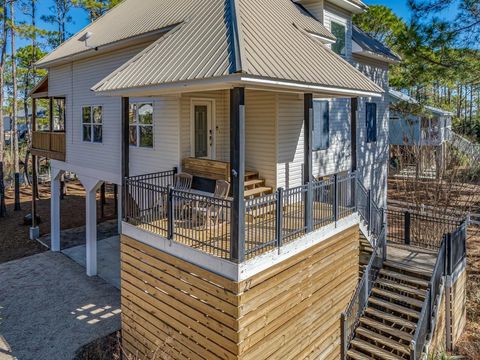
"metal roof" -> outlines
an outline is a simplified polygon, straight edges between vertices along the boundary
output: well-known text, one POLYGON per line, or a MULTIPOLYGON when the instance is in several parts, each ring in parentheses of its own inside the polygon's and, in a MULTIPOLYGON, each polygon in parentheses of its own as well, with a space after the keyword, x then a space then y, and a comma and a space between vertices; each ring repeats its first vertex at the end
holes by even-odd
MULTIPOLYGON (((133 0, 126 0, 120 9, 129 9, 129 4, 134 3, 145 12, 155 12, 149 7, 166 9, 172 7, 177 10, 176 17, 169 16, 169 21, 156 20, 165 25, 174 22, 180 23, 135 57, 93 87, 94 91, 112 91, 124 89, 146 87, 178 82, 226 76, 235 73, 263 79, 270 79, 374 93, 382 93, 383 89, 358 71, 342 58, 335 54, 310 34, 333 38, 326 28, 309 14, 290 0, 182 0, 147 0, 148 6, 133 0)), ((123 18, 128 15, 112 12, 100 21, 115 22, 117 17, 123 18)), ((163 13, 155 10, 158 15, 163 13)))
MULTIPOLYGON (((399 91, 394 90, 390 88, 389 93, 390 95, 393 99, 406 102, 412 104, 419 104, 419 102, 413 98, 399 91)), ((451 112, 445 110, 430 106, 425 106, 425 109, 433 113, 445 116, 452 116, 455 115, 451 112)))
POLYGON ((393 61, 396 62, 402 61, 400 57, 388 47, 379 41, 373 38, 363 31, 357 27, 353 25, 352 37, 354 42, 360 46, 363 51, 369 52, 375 54, 393 61))

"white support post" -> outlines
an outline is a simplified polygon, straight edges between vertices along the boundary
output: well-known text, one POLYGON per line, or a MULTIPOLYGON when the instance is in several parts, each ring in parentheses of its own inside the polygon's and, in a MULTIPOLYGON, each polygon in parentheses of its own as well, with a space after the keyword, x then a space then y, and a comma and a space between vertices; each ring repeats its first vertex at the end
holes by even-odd
POLYGON ((61 170, 52 168, 51 171, 51 251, 55 252, 59 252, 61 250, 60 237, 60 185, 60 178, 63 173, 61 170))
POLYGON ((97 211, 96 194, 103 182, 98 180, 84 176, 79 176, 80 180, 85 188, 86 194, 86 272, 88 276, 97 276, 97 211))

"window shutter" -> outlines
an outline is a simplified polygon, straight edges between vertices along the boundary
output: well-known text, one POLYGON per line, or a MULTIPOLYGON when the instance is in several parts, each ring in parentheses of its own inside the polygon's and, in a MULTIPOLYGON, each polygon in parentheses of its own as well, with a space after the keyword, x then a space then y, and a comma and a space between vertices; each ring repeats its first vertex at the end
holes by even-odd
POLYGON ((377 141, 377 108, 375 103, 367 103, 366 106, 366 122, 367 138, 367 142, 373 142, 377 141))
POLYGON ((329 145, 329 101, 320 101, 316 100, 318 101, 314 101, 314 115, 313 138, 313 150, 323 150, 328 149, 329 145))

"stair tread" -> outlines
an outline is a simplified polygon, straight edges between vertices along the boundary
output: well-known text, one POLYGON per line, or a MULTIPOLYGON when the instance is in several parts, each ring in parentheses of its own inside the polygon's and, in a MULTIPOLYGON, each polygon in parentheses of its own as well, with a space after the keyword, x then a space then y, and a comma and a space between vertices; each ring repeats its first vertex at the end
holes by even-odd
POLYGON ((410 350, 409 346, 402 344, 395 340, 393 340, 385 336, 375 332, 362 327, 358 327, 356 331, 356 335, 357 334, 379 343, 390 348, 408 355, 410 354, 410 350))
POLYGON ((363 351, 367 351, 374 355, 378 357, 380 357, 385 360, 403 360, 403 358, 389 352, 367 342, 359 339, 353 339, 351 342, 352 346, 355 346, 363 350, 363 351))
POLYGON ((364 317, 360 317, 360 323, 375 328, 375 329, 383 332, 390 335, 409 342, 413 339, 412 335, 408 333, 391 327, 373 319, 364 317))
POLYGON ((425 298, 426 294, 426 290, 415 288, 411 286, 384 279, 379 279, 378 281, 377 279, 377 284, 391 288, 393 288, 398 291, 403 292, 410 293, 408 294, 416 295, 420 297, 425 298))
POLYGON ((425 277, 429 279, 430 279, 432 274, 433 270, 429 270, 412 265, 408 265, 408 266, 402 263, 397 262, 389 260, 384 261, 384 266, 389 267, 391 267, 399 270, 411 273, 425 277))
POLYGON ((250 186, 261 184, 264 184, 265 180, 263 179, 252 179, 254 180, 249 180, 244 182, 244 185, 245 187, 250 186))
POLYGON ((427 288, 429 284, 428 281, 418 278, 404 274, 384 269, 380 269, 380 275, 390 277, 406 282, 426 288, 427 288))
POLYGON ((403 306, 386 301, 376 297, 372 296, 371 298, 370 296, 369 302, 375 305, 380 306, 393 311, 412 317, 418 319, 420 316, 420 312, 414 310, 403 306))
POLYGON ((375 287, 375 288, 372 289, 372 292, 378 295, 387 297, 392 299, 410 304, 418 308, 422 308, 423 304, 423 302, 419 300, 406 296, 386 290, 375 287))
POLYGON ((258 172, 254 171, 247 171, 249 170, 245 171, 245 177, 258 176, 258 172))
POLYGON ((372 358, 367 355, 359 352, 353 349, 349 349, 351 350, 348 350, 347 355, 354 360, 372 360, 370 359, 372 358))
POLYGON ((392 314, 373 308, 370 307, 366 309, 366 314, 368 314, 393 323, 397 325, 403 326, 413 330, 416 328, 416 324, 412 322, 392 314))
POLYGON ((252 196, 264 194, 272 191, 272 188, 268 187, 260 187, 258 188, 247 190, 244 192, 244 197, 250 197, 252 196))

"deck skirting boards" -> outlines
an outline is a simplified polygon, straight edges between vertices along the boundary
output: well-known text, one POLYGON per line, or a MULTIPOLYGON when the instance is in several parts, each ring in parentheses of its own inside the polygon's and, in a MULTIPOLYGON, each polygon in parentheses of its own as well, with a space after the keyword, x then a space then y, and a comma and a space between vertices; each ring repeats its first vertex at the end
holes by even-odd
POLYGON ((234 281, 139 241, 123 235, 121 248, 122 280, 122 320, 123 348, 130 353, 146 357, 157 351, 158 358, 189 359, 289 359, 314 358, 337 359, 340 355, 340 315, 350 300, 358 281, 359 245, 359 228, 356 224, 317 244, 265 269, 242 281, 234 281))

